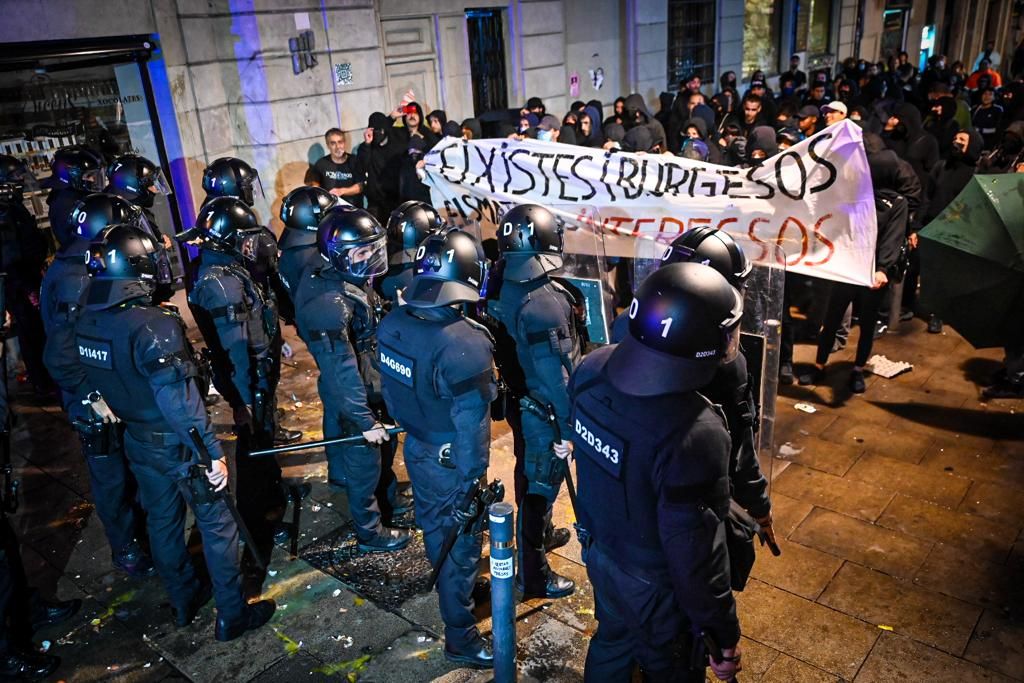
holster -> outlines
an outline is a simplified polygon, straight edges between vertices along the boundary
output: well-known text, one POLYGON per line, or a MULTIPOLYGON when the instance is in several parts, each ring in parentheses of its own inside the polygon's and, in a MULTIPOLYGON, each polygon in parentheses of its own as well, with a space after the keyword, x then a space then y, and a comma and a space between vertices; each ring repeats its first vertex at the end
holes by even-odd
POLYGON ((101 419, 96 418, 91 420, 75 419, 74 426, 79 435, 83 455, 90 457, 104 457, 123 451, 123 437, 125 428, 123 423, 105 422, 101 419))
POLYGON ((556 487, 563 481, 564 469, 563 461, 554 454, 551 448, 541 451, 536 451, 532 449, 527 449, 525 461, 525 474, 530 482, 556 487))
POLYGON ((189 475, 186 481, 186 485, 190 490, 193 504, 200 505, 206 505, 211 504, 216 501, 219 495, 213 488, 206 475, 205 468, 198 465, 192 465, 189 470, 189 475))
POLYGON ((497 393, 495 398, 490 405, 490 413, 492 421, 499 421, 507 419, 509 412, 509 401, 513 400, 509 386, 500 377, 497 381, 497 393))

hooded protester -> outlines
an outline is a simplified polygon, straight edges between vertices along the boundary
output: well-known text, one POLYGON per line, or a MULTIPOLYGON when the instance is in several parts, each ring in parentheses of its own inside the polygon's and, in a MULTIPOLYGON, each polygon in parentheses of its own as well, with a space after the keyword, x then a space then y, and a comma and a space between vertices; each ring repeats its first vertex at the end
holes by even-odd
POLYGON ((938 143, 939 155, 944 158, 949 154, 952 144, 953 135, 960 130, 960 124, 956 121, 957 103, 953 97, 946 95, 931 102, 931 115, 925 130, 934 136, 938 143))
POLYGON ((771 126, 762 125, 752 128, 747 140, 745 166, 750 167, 759 166, 766 160, 779 152, 775 131, 771 126))
POLYGON ((403 123, 403 127, 395 127, 393 130, 395 138, 405 145, 414 137, 419 137, 426 141, 428 150, 436 143, 438 138, 431 129, 424 117, 422 107, 418 102, 411 102, 395 112, 400 111, 403 123))
POLYGON ((660 150, 667 150, 667 144, 665 131, 661 124, 651 116, 644 101, 643 96, 637 93, 628 95, 624 103, 624 115, 623 124, 627 131, 636 126, 644 126, 649 130, 653 139, 652 150, 656 148, 660 150))
POLYGON ((433 110, 427 117, 428 126, 435 135, 439 137, 444 137, 443 131, 445 125, 448 121, 447 115, 444 110, 433 110))
POLYGON ((672 113, 674 102, 680 99, 684 99, 689 96, 687 92, 682 92, 677 95, 667 92, 662 92, 659 96, 659 110, 655 115, 656 118, 668 132, 669 127, 669 120, 672 113))
POLYGON ((463 121, 461 127, 463 137, 468 140, 477 140, 483 138, 481 125, 478 119, 474 118, 468 118, 463 121))
POLYGON ((925 187, 931 170, 939 160, 939 149, 937 140, 923 129, 920 111, 910 102, 898 106, 886 122, 881 136, 888 148, 895 152, 897 156, 909 162, 917 175, 921 185, 925 187))
POLYGON ((602 128, 612 123, 615 123, 625 125, 625 120, 624 115, 626 98, 622 97, 618 97, 614 102, 612 115, 606 118, 602 123, 602 128))
POLYGON ((559 132, 558 141, 564 144, 577 145, 577 130, 575 126, 567 125, 562 125, 559 132))
POLYGON ((400 203, 399 182, 402 164, 408 145, 396 137, 392 119, 382 112, 375 112, 370 115, 367 128, 364 132, 364 141, 358 148, 357 156, 360 166, 366 174, 364 193, 367 203, 367 210, 380 221, 386 222, 391 210, 400 203))
POLYGON ((444 137, 462 137, 463 134, 461 126, 455 121, 448 121, 443 125, 442 133, 444 137))
POLYGON ((580 135, 578 142, 581 146, 596 148, 602 146, 603 142, 603 137, 601 127, 601 122, 600 109, 588 103, 581 114, 579 119, 580 135))
POLYGON ((927 201, 923 213, 924 218, 921 224, 926 224, 939 215, 963 189, 974 174, 982 152, 983 142, 981 135, 974 130, 959 131, 953 135, 949 150, 942 160, 933 167, 926 190, 927 201))
POLYGON ((715 94, 713 99, 717 99, 721 105, 723 114, 719 119, 719 123, 727 116, 737 114, 739 111, 740 96, 738 91, 736 74, 732 71, 727 71, 721 75, 719 92, 715 94))
POLYGON ((704 143, 707 147, 703 160, 707 161, 714 164, 723 164, 723 156, 722 152, 718 146, 713 144, 709 136, 707 123, 705 119, 697 117, 687 121, 681 132, 682 138, 680 145, 681 152, 688 140, 696 140, 704 143))
POLYGON ((626 130, 621 124, 615 123, 610 123, 605 126, 604 131, 605 142, 602 146, 606 149, 620 148, 625 136, 626 130))
POLYGON ((999 146, 993 151, 981 158, 978 165, 978 172, 990 174, 1007 173, 1013 173, 1020 162, 1024 161, 1024 121, 1015 121, 1006 128, 999 146))
POLYGON ((628 152, 642 152, 647 153, 655 151, 655 144, 653 135, 648 127, 641 125, 637 125, 627 130, 621 144, 621 150, 628 152))
POLYGON ((726 165, 737 167, 741 166, 746 159, 747 154, 746 150, 747 140, 738 124, 728 123, 722 128, 722 134, 718 143, 723 150, 723 160, 726 165))

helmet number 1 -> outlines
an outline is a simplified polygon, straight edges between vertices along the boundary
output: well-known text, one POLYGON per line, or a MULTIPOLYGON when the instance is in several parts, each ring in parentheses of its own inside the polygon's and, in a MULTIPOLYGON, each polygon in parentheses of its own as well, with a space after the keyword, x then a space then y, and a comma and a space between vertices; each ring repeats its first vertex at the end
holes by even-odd
POLYGON ((107 252, 107 253, 109 260, 111 264, 115 263, 117 254, 116 250, 112 249, 107 252))
POLYGON ((673 322, 673 317, 668 317, 670 318, 663 319, 660 324, 663 326, 662 332, 661 334, 662 338, 667 338, 670 329, 673 322))
POLYGON ((453 263, 454 253, 455 255, 455 251, 454 249, 450 249, 445 252, 447 256, 447 259, 448 263, 453 263))

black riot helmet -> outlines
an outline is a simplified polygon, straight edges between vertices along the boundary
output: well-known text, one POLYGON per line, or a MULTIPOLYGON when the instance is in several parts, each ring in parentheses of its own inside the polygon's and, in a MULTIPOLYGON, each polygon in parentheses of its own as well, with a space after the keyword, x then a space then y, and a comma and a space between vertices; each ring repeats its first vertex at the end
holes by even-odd
POLYGON ((171 195, 171 191, 160 167, 149 159, 135 154, 127 154, 116 157, 106 170, 109 191, 140 206, 147 207, 152 206, 155 194, 171 195))
POLYGON ((10 155, 0 154, 0 201, 9 202, 22 202, 24 191, 39 189, 33 175, 24 162, 10 155))
POLYGON ((209 201, 200 209, 194 227, 176 235, 176 239, 183 241, 201 240, 201 247, 234 255, 240 255, 239 246, 246 234, 260 229, 257 218, 251 208, 242 200, 232 197, 218 197, 209 201))
POLYGON ((233 197, 241 199, 249 206, 253 205, 255 200, 253 186, 257 186, 263 195, 262 186, 259 179, 258 172, 251 166, 242 160, 232 157, 223 157, 215 160, 208 165, 204 171, 202 185, 208 197, 233 197))
POLYGON ((80 146, 71 146, 59 149, 55 152, 51 164, 52 174, 48 184, 54 188, 68 188, 77 190, 98 192, 104 189, 104 172, 102 162, 99 156, 87 148, 80 146))
POLYGON ((514 207, 505 213, 498 223, 497 234, 499 251, 505 261, 503 277, 508 280, 523 282, 533 280, 562 267, 563 239, 564 229, 552 212, 541 206, 533 204, 522 204, 514 207))
POLYGON ((317 245, 322 258, 339 272, 361 281, 387 272, 387 258, 386 231, 371 214, 364 210, 349 206, 337 206, 329 211, 319 224, 317 235, 317 245))
POLYGON ((152 297, 158 284, 170 284, 163 281, 164 275, 170 272, 168 264, 160 262, 166 260, 166 254, 148 233, 134 225, 118 224, 106 228, 91 245, 88 254, 87 267, 89 274, 94 280, 89 292, 89 305, 114 305, 131 299, 152 297))
POLYGON ((456 227, 446 232, 429 234, 417 249, 413 267, 412 282, 403 294, 403 298, 409 306, 427 308, 466 302, 476 302, 483 296, 481 289, 486 286, 488 271, 488 261, 478 240, 472 235, 456 227))
POLYGON ((629 308, 629 334, 611 353, 607 366, 610 381, 620 390, 631 395, 646 396, 695 390, 707 384, 720 364, 735 357, 739 347, 739 326, 743 310, 743 300, 739 292, 717 271, 697 263, 676 263, 659 268, 641 284, 629 308))
POLYGON ((442 229, 444 223, 437 211, 427 203, 411 200, 403 203, 391 212, 387 225, 388 247, 389 254, 394 262, 407 262, 427 236, 442 229))
POLYGON ((96 240, 105 228, 114 225, 130 225, 142 228, 142 210, 119 196, 105 193, 93 193, 76 203, 65 225, 61 228, 55 226, 55 233, 62 246, 77 239, 96 240))
POLYGON ((739 245, 727 232, 711 226, 701 226, 686 231, 676 238, 662 258, 662 264, 667 265, 671 263, 688 262, 700 263, 712 267, 726 278, 732 286, 741 290, 752 269, 752 265, 739 245))
POLYGON ((320 222, 329 210, 338 204, 337 198, 329 192, 319 187, 303 186, 291 191, 283 200, 280 213, 280 218, 287 229, 282 236, 282 246, 305 245, 316 245, 317 230, 320 222))

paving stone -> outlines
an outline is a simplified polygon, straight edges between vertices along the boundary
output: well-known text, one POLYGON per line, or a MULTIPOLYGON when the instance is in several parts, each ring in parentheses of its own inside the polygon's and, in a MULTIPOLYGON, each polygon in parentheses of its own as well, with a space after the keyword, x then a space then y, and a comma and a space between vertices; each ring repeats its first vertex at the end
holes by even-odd
POLYGON ((551 681, 555 683, 575 683, 581 680, 588 643, 588 639, 580 632, 556 620, 552 619, 542 623, 527 639, 519 641, 517 649, 517 662, 520 673, 534 678, 540 681, 551 681))
MULTIPOLYGON (((745 636, 741 636, 740 646, 742 654, 742 680, 759 681, 775 661, 782 655, 776 650, 751 639, 745 636)), ((708 668, 707 673, 707 681, 717 680, 708 668)))
POLYGON ((840 678, 790 656, 784 654, 779 656, 760 679, 761 683, 822 683, 839 682, 840 678))
POLYGON ((1019 527, 1023 524, 1021 512, 1024 508, 1024 493, 1019 489, 990 482, 980 481, 974 483, 957 509, 962 512, 973 514, 1011 526, 1019 527))
POLYGON ((947 473, 934 472, 916 465, 866 452, 846 473, 845 478, 860 481, 877 486, 898 491, 906 495, 935 503, 950 508, 956 508, 972 484, 970 480, 947 473))
POLYGON ((752 639, 845 679, 851 679, 869 653, 879 632, 877 628, 862 621, 755 580, 737 598, 741 629, 752 639))
POLYGON ((892 633, 884 633, 855 679, 855 683, 890 683, 896 681, 927 681, 931 683, 942 683, 989 682, 1008 683, 1010 679, 988 670, 906 637, 892 633))
POLYGON ((779 444, 789 441, 799 440, 800 436, 818 436, 835 421, 836 415, 823 412, 811 414, 796 411, 793 405, 798 401, 780 396, 776 409, 776 418, 774 438, 774 443, 779 444))
POLYGON ((771 493, 773 523, 777 537, 788 537, 791 533, 806 517, 810 513, 814 506, 810 503, 791 497, 777 491, 772 486, 771 493))
POLYGON ((852 417, 840 416, 820 434, 822 438, 843 445, 856 445, 875 453, 884 455, 916 464, 921 460, 931 440, 929 437, 899 429, 891 429, 872 424, 861 424, 852 417))
POLYGON ((819 599, 820 603, 877 625, 891 626, 895 632, 908 635, 920 641, 956 655, 962 654, 981 610, 977 607, 930 591, 852 563, 845 563, 819 599))
POLYGON ((860 445, 842 445, 813 436, 801 436, 792 440, 776 446, 776 457, 785 460, 801 464, 808 467, 838 476, 844 476, 865 450, 860 445))
POLYGON ((968 646, 965 659, 982 664, 1018 679, 1024 678, 1024 623, 1019 616, 1014 620, 997 610, 985 610, 968 646))
POLYGON ((1017 575, 1017 570, 1010 565, 996 564, 985 562, 957 547, 939 543, 933 547, 927 559, 914 577, 914 584, 982 606, 1004 609, 1014 605, 1024 604, 1024 586, 1017 575))
POLYGON ((1024 459, 1004 452, 951 445, 947 443, 937 443, 929 448, 921 462, 922 466, 935 470, 947 471, 957 475, 1009 486, 1024 487, 1024 459))
POLYGON ((1005 560, 1014 541, 1013 534, 1000 524, 977 516, 954 511, 898 494, 877 522, 881 526, 924 539, 946 543, 960 547, 986 561, 1001 563, 1005 560))
POLYGON ((932 543, 892 531, 861 520, 820 508, 815 508, 790 536, 791 540, 858 563, 900 578, 911 579, 925 560, 932 543))
POLYGON ((294 656, 282 658, 252 680, 252 683, 276 683, 282 681, 302 681, 306 683, 327 683, 338 680, 337 676, 332 678, 331 670, 322 662, 307 653, 300 653, 294 656))
POLYGON ((821 472, 801 465, 794 464, 787 468, 775 481, 774 490, 815 505, 870 521, 876 520, 895 495, 889 491, 870 485, 852 481, 821 472))
POLYGON ((431 681, 461 667, 456 666, 445 659, 443 653, 443 643, 428 633, 412 630, 390 644, 380 655, 372 657, 358 673, 359 683, 409 683, 413 681, 431 681))
POLYGON ((765 548, 757 547, 757 558, 752 571, 751 576, 764 582, 813 601, 819 596, 842 564, 842 559, 809 547, 780 538, 778 542, 782 554, 776 558, 765 548))

